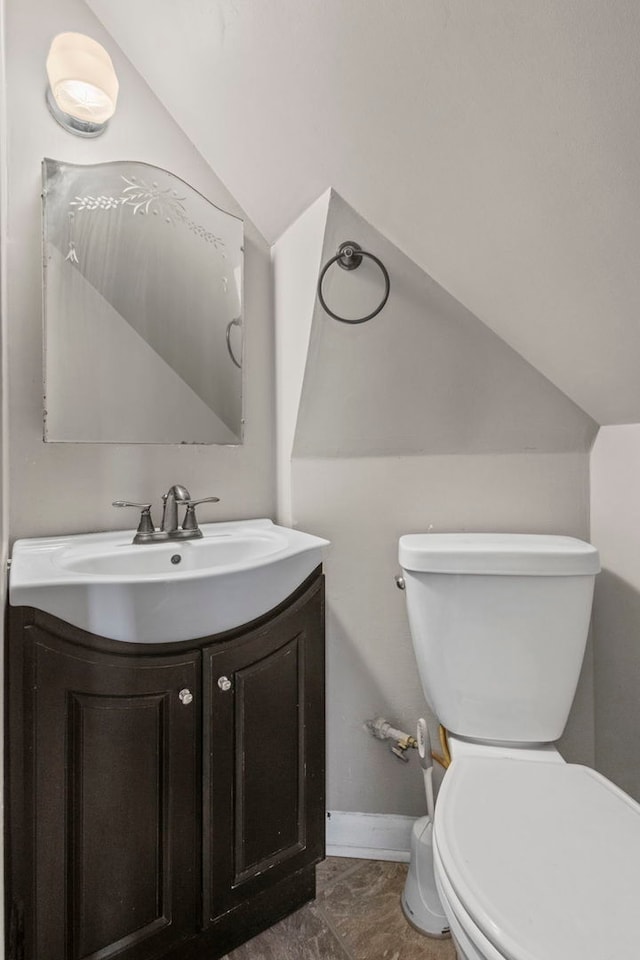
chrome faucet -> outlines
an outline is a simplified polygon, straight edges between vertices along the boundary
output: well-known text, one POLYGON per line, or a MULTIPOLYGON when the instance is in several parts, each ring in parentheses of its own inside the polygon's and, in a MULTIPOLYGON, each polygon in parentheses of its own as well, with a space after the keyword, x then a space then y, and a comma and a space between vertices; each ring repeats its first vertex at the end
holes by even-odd
POLYGON ((175 484, 162 496, 163 506, 163 514, 160 528, 156 529, 151 516, 151 505, 126 501, 114 501, 112 505, 116 507, 134 507, 141 510, 140 522, 133 540, 133 544, 146 544, 171 540, 185 540, 202 538, 203 534, 198 525, 194 508, 199 504, 206 502, 219 502, 219 498, 214 496, 193 500, 185 486, 175 484), (178 522, 178 505, 186 507, 181 528, 178 522))

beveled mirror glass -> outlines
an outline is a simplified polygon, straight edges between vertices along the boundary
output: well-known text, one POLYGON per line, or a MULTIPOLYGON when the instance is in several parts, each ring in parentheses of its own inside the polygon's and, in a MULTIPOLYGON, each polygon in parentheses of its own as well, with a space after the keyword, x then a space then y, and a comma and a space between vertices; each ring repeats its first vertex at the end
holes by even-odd
POLYGON ((243 222, 218 208, 182 180, 162 169, 138 162, 115 162, 82 166, 47 159, 43 161, 44 258, 44 439, 52 442, 209 443, 237 444, 242 442, 242 338, 243 222))

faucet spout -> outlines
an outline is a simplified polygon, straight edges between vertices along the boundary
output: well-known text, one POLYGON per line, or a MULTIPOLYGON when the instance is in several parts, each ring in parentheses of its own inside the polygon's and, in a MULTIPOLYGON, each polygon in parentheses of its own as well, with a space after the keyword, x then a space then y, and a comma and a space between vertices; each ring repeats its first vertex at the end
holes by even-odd
POLYGON ((178 529, 178 515, 177 508, 179 503, 187 502, 191 500, 189 492, 184 486, 177 484, 172 486, 166 494, 162 497, 163 503, 163 512, 161 526, 161 531, 167 534, 174 534, 178 529))

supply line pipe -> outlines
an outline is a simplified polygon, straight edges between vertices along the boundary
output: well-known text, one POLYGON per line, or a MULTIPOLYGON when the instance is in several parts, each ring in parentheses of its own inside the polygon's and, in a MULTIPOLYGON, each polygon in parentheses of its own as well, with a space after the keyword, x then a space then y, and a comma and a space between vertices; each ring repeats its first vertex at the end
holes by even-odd
POLYGON ((433 785, 433 759, 431 754, 428 730, 427 724, 424 718, 420 718, 417 722, 417 747, 423 774, 427 806, 427 811, 429 818, 433 821, 435 807, 433 785))

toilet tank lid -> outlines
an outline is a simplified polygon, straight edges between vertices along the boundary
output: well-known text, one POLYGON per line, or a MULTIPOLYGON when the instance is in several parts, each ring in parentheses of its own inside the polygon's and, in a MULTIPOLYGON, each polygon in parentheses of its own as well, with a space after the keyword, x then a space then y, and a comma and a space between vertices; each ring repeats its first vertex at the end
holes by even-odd
POLYGON ((454 533, 438 534, 426 533, 402 535, 399 541, 399 561, 402 568, 407 571, 455 574, 516 575, 521 576, 594 575, 600 571, 599 552, 590 544, 572 537, 547 535, 494 533, 454 533))

